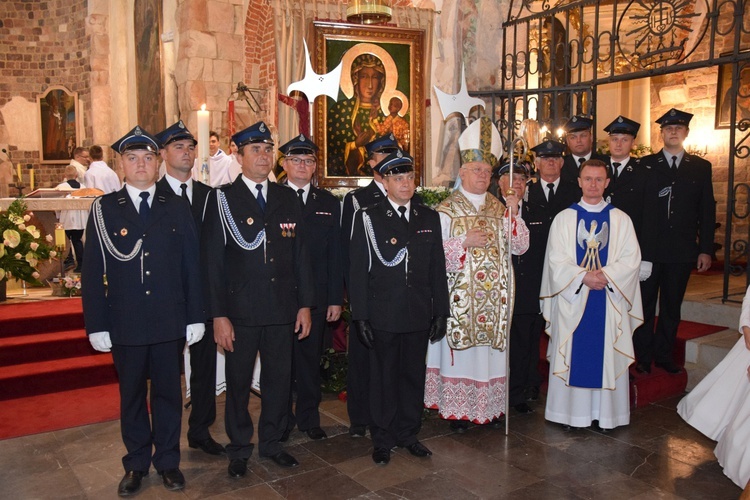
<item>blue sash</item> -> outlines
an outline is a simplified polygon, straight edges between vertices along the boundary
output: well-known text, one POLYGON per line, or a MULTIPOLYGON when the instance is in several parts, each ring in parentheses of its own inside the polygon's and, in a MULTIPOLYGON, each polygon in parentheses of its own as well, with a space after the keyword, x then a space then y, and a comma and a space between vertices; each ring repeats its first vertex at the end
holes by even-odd
MULTIPOLYGON (((582 318, 573 334, 570 364, 570 373, 568 385, 577 387, 590 388, 602 388, 605 336, 605 324, 607 299, 605 290, 590 290, 582 318)), ((613 206, 609 205, 602 211, 598 213, 590 213, 577 204, 572 207, 577 211, 576 234, 581 220, 583 220, 587 230, 591 230, 591 222, 595 220, 597 224, 596 232, 600 232, 605 222, 611 227, 609 214, 613 206)), ((599 247, 599 257, 602 266, 606 266, 609 246, 609 242, 604 248, 599 247)), ((579 264, 583 261, 586 251, 586 242, 582 246, 577 244, 576 255, 579 264)))

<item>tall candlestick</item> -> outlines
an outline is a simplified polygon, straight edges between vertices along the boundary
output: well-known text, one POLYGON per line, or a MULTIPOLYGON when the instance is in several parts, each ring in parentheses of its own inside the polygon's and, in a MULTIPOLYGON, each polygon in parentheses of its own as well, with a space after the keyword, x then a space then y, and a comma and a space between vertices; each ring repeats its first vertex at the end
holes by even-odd
POLYGON ((208 184, 210 183, 208 166, 209 150, 209 111, 205 110, 207 105, 203 104, 197 113, 198 127, 198 161, 200 168, 200 176, 199 180, 204 183, 208 184))
POLYGON ((22 176, 22 170, 21 163, 18 163, 17 165, 16 172, 17 174, 18 184, 22 184, 23 181, 22 176))
POLYGON ((28 165, 30 181, 30 190, 33 191, 35 186, 35 183, 34 170, 32 165, 28 165))

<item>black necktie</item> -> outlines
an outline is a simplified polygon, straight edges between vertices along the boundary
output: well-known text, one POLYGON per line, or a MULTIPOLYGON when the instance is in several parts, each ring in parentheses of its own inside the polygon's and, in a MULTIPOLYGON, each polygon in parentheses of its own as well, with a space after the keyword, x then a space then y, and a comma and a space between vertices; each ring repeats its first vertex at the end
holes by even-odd
POLYGON ((671 167, 672 171, 676 171, 677 169, 677 156, 672 156, 672 162, 671 167))
POLYGON ((304 199, 304 189, 300 189, 302 188, 298 189, 297 190, 298 200, 301 208, 304 209, 305 204, 304 199))
POLYGON ((140 192, 141 201, 139 205, 139 213, 141 220, 145 223, 147 222, 149 217, 150 211, 150 207, 148 203, 148 199, 150 195, 148 191, 140 192))
POLYGON ((181 197, 190 203, 190 201, 187 192, 187 184, 183 183, 180 185, 181 191, 181 197))
POLYGON ((256 188, 258 191, 257 197, 257 201, 259 205, 262 212, 265 212, 266 205, 266 201, 263 195, 262 191, 263 187, 262 184, 256 184, 256 188))
POLYGON ((619 168, 621 165, 621 163, 619 162, 614 162, 612 163, 613 171, 613 177, 612 175, 613 180, 616 180, 619 176, 619 168))
POLYGON ((406 206, 400 206, 399 205, 398 210, 400 213, 400 217, 404 225, 408 227, 408 221, 405 215, 407 209, 406 206))
POLYGON ((578 159, 579 167, 586 161, 585 157, 579 157, 578 159))
POLYGON ((554 191, 555 187, 554 183, 548 183, 547 186, 549 191, 548 194, 548 203, 550 203, 551 204, 554 200, 555 193, 554 191))

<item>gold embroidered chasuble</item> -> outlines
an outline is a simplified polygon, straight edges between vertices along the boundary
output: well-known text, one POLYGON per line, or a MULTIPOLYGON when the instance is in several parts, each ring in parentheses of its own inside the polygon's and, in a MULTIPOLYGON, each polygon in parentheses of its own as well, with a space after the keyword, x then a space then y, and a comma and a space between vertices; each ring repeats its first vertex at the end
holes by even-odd
POLYGON ((486 247, 471 247, 466 249, 463 257, 463 266, 454 272, 447 272, 451 304, 451 315, 448 320, 447 342, 451 349, 462 350, 477 346, 488 346, 503 351, 506 346, 506 325, 512 313, 512 308, 507 291, 513 284, 507 256, 508 251, 503 222, 505 207, 495 196, 487 194, 484 205, 478 211, 468 198, 458 190, 438 206, 437 211, 448 215, 451 219, 449 238, 460 238, 473 228, 478 227, 490 234, 486 247))

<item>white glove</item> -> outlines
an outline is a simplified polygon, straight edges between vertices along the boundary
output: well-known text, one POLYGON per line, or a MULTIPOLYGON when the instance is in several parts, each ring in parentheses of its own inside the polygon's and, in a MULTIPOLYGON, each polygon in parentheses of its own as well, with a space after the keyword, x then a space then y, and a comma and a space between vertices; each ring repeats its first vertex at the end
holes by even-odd
POLYGON ((89 335, 89 340, 92 346, 96 351, 103 352, 110 352, 112 345, 109 332, 105 331, 97 332, 89 335))
POLYGON ((639 278, 640 281, 644 281, 648 279, 651 275, 653 266, 652 262, 645 261, 641 261, 640 265, 639 278))
POLYGON ((189 346, 194 344, 198 342, 203 338, 205 331, 205 323, 196 323, 187 325, 186 330, 186 341, 189 346))

